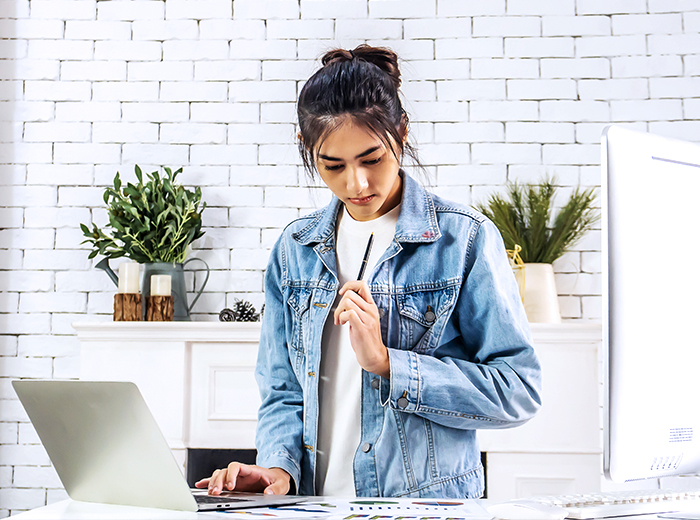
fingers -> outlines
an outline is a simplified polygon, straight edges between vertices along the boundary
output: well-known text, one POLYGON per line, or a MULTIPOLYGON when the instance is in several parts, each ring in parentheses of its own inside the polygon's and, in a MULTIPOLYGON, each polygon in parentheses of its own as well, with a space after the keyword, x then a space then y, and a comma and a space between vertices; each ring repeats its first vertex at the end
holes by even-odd
POLYGON ((352 326, 369 325, 374 316, 369 309, 362 309, 355 301, 348 299, 344 304, 344 309, 341 310, 341 306, 336 310, 337 316, 337 323, 343 325, 349 322, 352 326))
POLYGON ((194 485, 199 488, 208 487, 208 494, 213 495, 219 495, 222 491, 227 490, 232 491, 235 487, 236 481, 240 473, 246 473, 241 471, 246 466, 236 462, 232 462, 226 469, 220 470, 216 470, 209 479, 203 479, 194 485))
POLYGON ((272 468, 269 470, 270 484, 262 491, 266 494, 285 495, 290 491, 290 482, 291 478, 288 473, 280 468, 272 468))
POLYGON ((362 322, 354 310, 345 310, 338 315, 336 324, 340 325, 344 325, 348 323, 352 326, 357 326, 363 323, 362 322))
POLYGON ((367 317, 368 309, 363 309, 356 303, 350 299, 344 300, 343 304, 338 306, 335 313, 335 323, 338 324, 343 325, 349 321, 356 325, 362 323, 368 322, 370 318, 367 317), (360 316, 360 315, 364 316, 364 321, 360 316), (353 320, 353 315, 355 319, 353 320))
POLYGON ((289 489, 290 476, 287 472, 279 468, 269 468, 232 462, 227 468, 214 471, 210 478, 200 480, 194 486, 200 488, 207 487, 209 495, 219 495, 224 491, 231 491, 235 489, 241 491, 260 492, 264 491, 275 494, 286 494, 289 489))
POLYGON ((203 479, 195 483, 195 488, 201 488, 208 487, 208 494, 212 494, 215 487, 215 482, 222 470, 215 470, 210 478, 203 479))
POLYGON ((334 321, 335 325, 347 323, 348 319, 341 319, 341 314, 349 310, 355 310, 359 315, 368 314, 373 319, 378 320, 378 310, 372 298, 369 288, 365 282, 354 281, 346 283, 339 293, 343 296, 339 303, 334 314, 334 321))
POLYGON ((371 292, 368 285, 365 281, 361 281, 349 281, 340 289, 339 293, 342 297, 348 291, 352 291, 360 295, 367 303, 374 304, 371 292))
POLYGON ((282 480, 276 480, 264 489, 264 494, 286 495, 289 490, 289 483, 282 480))

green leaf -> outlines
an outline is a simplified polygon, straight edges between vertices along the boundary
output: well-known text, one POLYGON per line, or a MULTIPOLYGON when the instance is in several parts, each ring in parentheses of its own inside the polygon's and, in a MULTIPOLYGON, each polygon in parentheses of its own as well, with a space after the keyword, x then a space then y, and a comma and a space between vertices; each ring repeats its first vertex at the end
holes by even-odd
POLYGON ((520 185, 516 183, 508 183, 506 198, 496 195, 491 196, 485 204, 477 204, 476 208, 493 221, 501 233, 507 249, 513 249, 516 244, 522 247, 520 255, 525 263, 552 263, 560 257, 588 232, 599 219, 600 215, 595 207, 596 196, 593 187, 583 191, 577 188, 564 206, 556 213, 554 209, 554 202, 557 190, 554 179, 544 179, 537 185, 520 185))
POLYGON ((123 192, 125 196, 127 196, 132 199, 132 203, 134 199, 139 199, 141 195, 141 194, 137 187, 130 183, 124 188, 123 192))
POLYGON ((162 177, 157 170, 145 175, 137 164, 134 169, 138 184, 121 179, 119 172, 115 175, 114 186, 106 188, 103 195, 108 217, 108 234, 103 233, 94 223, 92 231, 87 225, 81 224, 81 230, 86 238, 84 242, 92 245, 91 254, 114 258, 126 256, 138 262, 184 260, 189 243, 203 235, 201 214, 206 207, 205 203, 199 208, 201 200, 201 189, 189 190, 174 181, 177 175, 183 171, 181 167, 176 171, 164 166, 162 177))

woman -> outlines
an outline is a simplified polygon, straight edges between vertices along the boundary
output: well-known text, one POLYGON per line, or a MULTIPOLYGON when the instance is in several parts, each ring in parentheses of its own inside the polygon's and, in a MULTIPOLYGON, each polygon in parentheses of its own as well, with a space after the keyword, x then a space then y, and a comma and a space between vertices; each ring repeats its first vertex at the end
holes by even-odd
POLYGON ((298 101, 300 151, 307 173, 318 174, 335 196, 328 207, 290 223, 273 248, 265 278, 266 303, 256 375, 262 398, 256 438, 258 466, 235 463, 196 484, 214 494, 233 489, 335 496, 481 497, 483 490, 483 474, 475 429, 512 427, 529 420, 539 408, 540 366, 531 345, 530 331, 499 232, 491 222, 473 210, 430 194, 401 169, 402 158, 416 155, 408 142, 408 119, 399 99, 400 76, 397 55, 389 50, 362 45, 351 51, 337 49, 323 55, 323 67, 306 82, 298 101))

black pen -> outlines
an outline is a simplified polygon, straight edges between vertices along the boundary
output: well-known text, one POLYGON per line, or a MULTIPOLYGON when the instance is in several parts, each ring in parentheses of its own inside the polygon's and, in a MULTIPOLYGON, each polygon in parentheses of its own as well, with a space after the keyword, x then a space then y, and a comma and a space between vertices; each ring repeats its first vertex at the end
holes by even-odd
POLYGON ((366 248, 360 270, 357 279, 360 282, 363 278, 366 268, 370 255, 373 242, 374 235, 373 231, 370 235, 366 248))

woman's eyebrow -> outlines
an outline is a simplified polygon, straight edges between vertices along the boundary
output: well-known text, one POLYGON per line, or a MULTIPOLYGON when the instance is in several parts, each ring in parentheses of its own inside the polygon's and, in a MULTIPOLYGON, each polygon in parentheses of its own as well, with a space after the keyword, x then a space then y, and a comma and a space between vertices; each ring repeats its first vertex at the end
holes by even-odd
MULTIPOLYGON (((372 147, 363 152, 359 154, 354 158, 358 159, 364 157, 371 154, 382 147, 378 145, 373 147, 372 147)), ((323 154, 319 154, 319 158, 329 161, 342 161, 342 159, 329 156, 323 154)))

